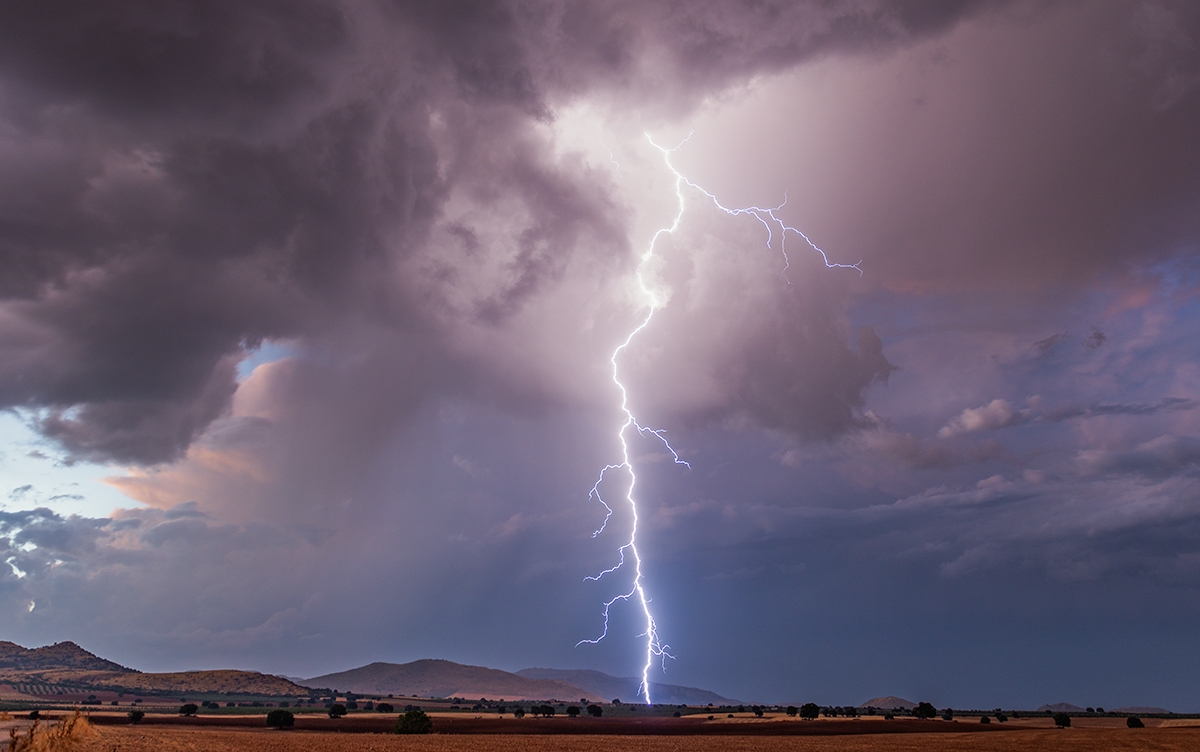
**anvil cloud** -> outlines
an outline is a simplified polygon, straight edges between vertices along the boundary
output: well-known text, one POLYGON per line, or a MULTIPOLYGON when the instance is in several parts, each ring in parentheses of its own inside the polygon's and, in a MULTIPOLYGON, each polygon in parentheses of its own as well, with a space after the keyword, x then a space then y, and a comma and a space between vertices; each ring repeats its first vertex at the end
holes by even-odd
POLYGON ((693 192, 682 224, 643 271, 665 305, 621 364, 640 418, 665 429, 695 469, 685 473, 643 445, 646 573, 662 635, 679 656, 666 679, 751 699, 853 703, 886 693, 964 707, 1152 704, 1193 711, 1195 597, 1200 581, 1200 265, 1200 12, 1187 2, 566 2, 251 1, 247 3, 60 2, 0 7, 0 404, 41 438, 32 458, 47 469, 96 462, 130 502, 106 515, 71 515, 13 469, 28 447, 2 446, 0 616, 5 638, 28 644, 69 638, 122 663, 149 669, 234 665, 310 676, 367 661, 442 657, 512 669, 541 664, 634 673, 633 622, 617 621, 607 645, 571 647, 596 632, 603 589, 581 578, 612 564, 612 542, 589 537, 602 515, 586 501, 596 470, 612 459, 617 404, 607 357, 640 316, 635 273, 650 236, 677 211, 672 178, 645 134, 672 146, 696 130, 672 163, 727 204, 773 206, 854 271, 830 269, 791 236, 788 267, 752 217, 730 217, 693 192))

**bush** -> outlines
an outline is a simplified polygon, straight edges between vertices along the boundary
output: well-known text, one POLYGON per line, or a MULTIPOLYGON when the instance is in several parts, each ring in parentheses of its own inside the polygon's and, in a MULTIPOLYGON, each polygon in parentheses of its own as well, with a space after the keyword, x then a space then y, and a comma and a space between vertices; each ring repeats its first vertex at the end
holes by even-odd
POLYGON ((399 734, 427 734, 432 731, 433 723, 431 718, 421 710, 410 710, 398 719, 394 729, 394 733, 399 734))
POLYGON ((516 718, 522 718, 525 716, 525 712, 523 708, 518 707, 513 710, 513 716, 516 718))
POLYGON ((680 711, 676 711, 673 713, 673 717, 678 718, 680 718, 682 715, 680 711))
POLYGON ((143 719, 145 715, 144 711, 137 709, 132 709, 126 715, 131 724, 138 724, 143 719))
POLYGON ((1134 716, 1128 716, 1127 719, 1127 728, 1145 728, 1144 723, 1138 717, 1134 716))
POLYGON ((983 724, 989 724, 991 723, 991 719, 990 717, 985 715, 981 717, 980 722, 983 724))
POLYGON ((377 712, 384 713, 390 713, 394 712, 394 708, 392 704, 388 703, 382 703, 382 702, 378 704, 377 703, 376 708, 377 712))
POLYGON ((1001 723, 1007 722, 1008 718, 1004 713, 996 713, 996 720, 1001 723))
POLYGON ((192 716, 196 714, 199 708, 195 703, 188 703, 179 707, 179 714, 185 716, 192 716))
POLYGON ((895 718, 894 713, 890 712, 886 712, 883 716, 885 720, 892 720, 895 718))
POLYGON ((1053 715, 1053 720, 1056 726, 1060 728, 1071 727, 1071 718, 1066 713, 1060 712, 1053 715))
POLYGON ((336 719, 341 717, 347 714, 347 708, 342 703, 332 703, 327 709, 328 717, 336 719))
POLYGON ((294 727, 294 716, 290 711, 281 709, 275 709, 268 712, 266 718, 266 723, 268 727, 280 729, 294 727))

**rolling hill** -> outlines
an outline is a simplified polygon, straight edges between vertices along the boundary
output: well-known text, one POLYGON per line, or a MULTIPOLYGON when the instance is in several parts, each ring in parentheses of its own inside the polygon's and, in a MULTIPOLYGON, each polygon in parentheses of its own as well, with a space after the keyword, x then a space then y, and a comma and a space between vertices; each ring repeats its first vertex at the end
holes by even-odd
POLYGON ((584 697, 588 702, 603 701, 603 697, 562 681, 530 678, 491 668, 463 665, 444 660, 426 659, 403 664, 378 662, 346 671, 323 675, 306 680, 306 685, 330 687, 360 694, 391 694, 413 697, 460 697, 473 700, 484 698, 518 701, 558 699, 574 701, 584 697))
POLYGON ((897 709, 912 710, 918 704, 895 696, 887 696, 870 699, 858 706, 860 708, 873 708, 885 710, 893 710, 897 709))
MULTIPOLYGON (((570 684, 607 700, 620 699, 629 702, 637 702, 640 679, 614 677, 602 672, 593 670, 565 670, 541 668, 529 668, 516 672, 518 676, 538 680, 555 680, 570 684)), ((690 705, 738 705, 741 701, 723 697, 710 691, 697 688, 651 682, 651 697, 654 703, 690 705)))
POLYGON ((11 642, 0 642, 0 681, 11 684, 31 684, 52 687, 127 690, 145 693, 184 693, 253 694, 280 696, 302 696, 311 694, 310 690, 285 679, 252 671, 228 670, 193 671, 170 673, 144 673, 98 657, 72 642, 63 642, 30 650, 11 642))

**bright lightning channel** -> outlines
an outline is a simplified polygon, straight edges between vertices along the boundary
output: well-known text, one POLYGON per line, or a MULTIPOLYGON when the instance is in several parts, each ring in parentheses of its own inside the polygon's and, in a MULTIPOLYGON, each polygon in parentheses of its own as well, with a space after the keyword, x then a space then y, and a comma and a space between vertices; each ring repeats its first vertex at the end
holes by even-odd
MULTIPOLYGON (((671 225, 660 229, 653 235, 637 266, 636 277, 643 297, 647 300, 645 316, 611 354, 612 378, 621 395, 621 409, 625 417, 617 433, 621 449, 621 463, 605 465, 589 495, 605 507, 606 514, 602 524, 593 534, 593 538, 604 532, 613 513, 612 507, 603 499, 600 489, 610 471, 626 470, 630 479, 624 496, 633 516, 629 540, 618 549, 619 561, 614 566, 584 579, 596 581, 623 568, 628 558, 632 559, 634 574, 629 591, 616 596, 604 604, 602 633, 598 638, 580 640, 577 645, 598 643, 608 635, 610 608, 617 602, 634 600, 642 609, 646 630, 638 636, 646 638, 646 656, 638 692, 649 706, 652 702, 650 691, 649 672, 657 658, 665 668, 666 658, 675 658, 669 651, 669 646, 660 640, 643 582, 642 561, 637 547, 638 511, 634 493, 637 477, 630 455, 628 439, 630 429, 635 429, 639 435, 656 437, 672 454, 675 464, 691 467, 670 444, 664 430, 642 426, 630 408, 628 390, 620 378, 618 360, 620 355, 629 348, 635 337, 648 327, 656 311, 664 305, 646 282, 642 271, 653 257, 656 245, 661 235, 674 233, 679 227, 686 209, 685 188, 690 188, 710 199, 717 208, 732 216, 751 215, 767 229, 766 247, 771 248, 777 227, 780 235, 780 249, 784 263, 781 273, 790 286, 787 274, 790 264, 786 249, 786 236, 789 231, 799 235, 809 246, 820 254, 826 267, 855 269, 862 275, 861 263, 843 264, 830 262, 828 255, 800 230, 785 223, 775 214, 787 205, 787 196, 779 206, 729 208, 720 203, 717 197, 679 172, 670 161, 671 154, 684 146, 693 134, 694 130, 674 148, 668 149, 660 146, 646 133, 647 140, 663 154, 666 166, 674 176, 679 209, 671 225)), ((605 146, 614 165, 618 162, 610 149, 605 146)))

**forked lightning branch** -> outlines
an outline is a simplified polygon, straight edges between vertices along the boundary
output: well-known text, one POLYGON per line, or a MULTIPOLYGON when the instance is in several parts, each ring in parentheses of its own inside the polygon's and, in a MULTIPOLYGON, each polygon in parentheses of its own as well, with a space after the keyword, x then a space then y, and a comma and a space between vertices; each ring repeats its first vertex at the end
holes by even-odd
POLYGON ((645 631, 637 636, 645 640, 645 659, 642 669, 639 693, 648 705, 652 703, 649 675, 652 666, 658 661, 665 668, 665 659, 674 657, 660 637, 645 587, 641 556, 637 544, 639 517, 636 498, 637 476, 630 454, 630 440, 635 435, 656 437, 670 452, 676 464, 691 467, 668 442, 663 430, 647 427, 639 422, 629 403, 629 391, 620 376, 620 359, 639 334, 650 325, 656 311, 664 305, 648 285, 644 274, 662 235, 674 233, 680 226, 686 210, 686 191, 691 190, 709 199, 718 209, 731 216, 747 215, 756 219, 766 228, 766 247, 772 248, 778 232, 780 252, 783 258, 782 274, 786 282, 789 265, 786 242, 788 232, 796 234, 812 249, 819 253, 826 267, 855 269, 862 275, 860 263, 844 264, 830 262, 827 254, 798 229, 787 224, 776 215, 787 203, 767 208, 754 206, 735 208, 725 207, 715 195, 688 179, 671 164, 670 156, 692 138, 690 134, 672 150, 659 146, 646 134, 651 144, 663 154, 664 164, 674 177, 678 210, 671 225, 655 232, 640 260, 635 276, 645 312, 640 322, 615 349, 611 355, 612 379, 620 395, 620 408, 624 418, 616 432, 620 448, 620 463, 605 465, 590 493, 606 510, 604 521, 592 536, 603 534, 614 511, 604 498, 600 489, 614 472, 626 478, 624 500, 630 509, 631 525, 628 541, 618 548, 617 564, 585 580, 598 581, 632 566, 633 574, 629 589, 606 602, 603 609, 603 630, 598 638, 581 640, 577 645, 598 643, 608 635, 611 608, 618 602, 632 602, 639 608, 644 619, 645 631))

